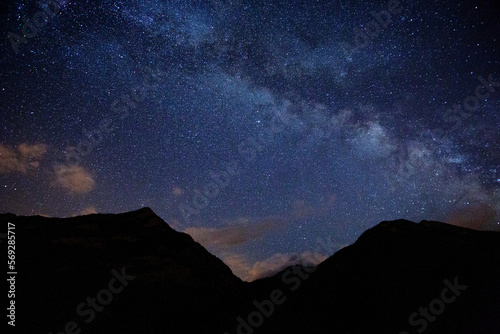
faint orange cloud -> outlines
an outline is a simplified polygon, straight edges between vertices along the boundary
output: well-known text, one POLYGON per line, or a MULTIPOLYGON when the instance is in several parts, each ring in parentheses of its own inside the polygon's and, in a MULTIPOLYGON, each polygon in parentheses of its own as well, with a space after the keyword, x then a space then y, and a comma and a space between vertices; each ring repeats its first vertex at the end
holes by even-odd
POLYGON ((473 206, 462 208, 452 213, 448 219, 447 218, 447 223, 458 226, 478 230, 484 230, 488 229, 488 226, 494 222, 497 215, 496 210, 492 207, 486 204, 481 204, 473 206))
POLYGON ((278 219, 269 219, 257 222, 240 224, 218 228, 193 227, 185 229, 184 232, 190 234, 194 240, 206 247, 215 247, 221 249, 235 247, 256 239, 268 232, 282 226, 283 221, 278 219))
POLYGON ((47 150, 47 145, 43 144, 27 145, 29 144, 23 143, 18 146, 18 149, 21 155, 24 160, 33 159, 41 159, 45 154, 47 150))
POLYGON ((233 273, 244 281, 251 281, 266 277, 270 277, 291 266, 299 264, 306 266, 316 266, 327 259, 327 255, 315 252, 307 251, 300 254, 289 254, 277 253, 266 259, 254 263, 251 267, 248 260, 244 255, 235 253, 222 253, 221 258, 225 264, 229 266, 233 273))
POLYGON ((184 191, 179 187, 174 187, 172 191, 172 195, 174 195, 176 197, 182 196, 182 195, 184 191))
POLYGON ((7 174, 13 172, 18 172, 25 173, 30 170, 35 170, 39 168, 40 162, 47 150, 47 145, 41 144, 30 145, 22 142, 17 148, 17 150, 10 148, 0 143, 0 174, 7 174))
POLYGON ((314 252, 307 251, 300 254, 289 254, 277 253, 266 259, 255 263, 249 273, 252 281, 261 278, 271 276, 291 266, 298 264, 305 266, 315 266, 327 259, 327 255, 314 252))
POLYGON ((181 222, 177 219, 173 218, 165 220, 167 221, 169 226, 178 231, 182 230, 182 226, 181 222))
POLYGON ((82 167, 81 166, 73 165, 68 166, 66 165, 55 165, 54 169, 56 176, 56 183, 64 188, 68 190, 72 193, 76 193, 80 194, 87 193, 94 189, 95 182, 91 174, 82 167))
POLYGON ((98 213, 95 207, 94 206, 91 206, 87 207, 85 209, 81 210, 80 215, 85 215, 96 214, 98 213))
POLYGON ((241 279, 245 281, 252 281, 252 275, 250 274, 251 268, 248 264, 247 260, 244 256, 240 254, 231 253, 229 254, 222 254, 221 258, 226 265, 230 268, 234 275, 238 276, 241 279))

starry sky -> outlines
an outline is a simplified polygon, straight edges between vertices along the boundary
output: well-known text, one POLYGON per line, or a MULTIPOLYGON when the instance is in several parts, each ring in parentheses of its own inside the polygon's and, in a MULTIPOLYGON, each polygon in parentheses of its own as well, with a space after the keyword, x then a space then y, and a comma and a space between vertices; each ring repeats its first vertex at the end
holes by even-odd
POLYGON ((437 220, 483 230, 500 229, 500 109, 499 4, 494 1, 335 1, 172 0, 30 1, 11 0, 1 3, 0 80, 0 212, 65 217, 83 214, 125 212, 148 206, 176 230, 186 232, 227 263, 240 278, 251 280, 273 272, 291 263, 318 263, 339 249, 355 241, 362 232, 386 219, 437 220))

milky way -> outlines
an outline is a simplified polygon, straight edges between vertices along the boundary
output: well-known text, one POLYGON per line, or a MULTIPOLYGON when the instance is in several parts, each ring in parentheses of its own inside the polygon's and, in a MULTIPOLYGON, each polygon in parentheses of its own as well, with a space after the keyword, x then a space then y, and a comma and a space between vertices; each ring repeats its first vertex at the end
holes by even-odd
POLYGON ((500 226, 500 82, 498 5, 491 1, 384 1, 370 2, 340 1, 136 1, 44 1, 40 2, 9 1, 1 5, 1 54, 0 211, 26 215, 69 216, 99 212, 116 213, 149 206, 172 227, 188 233, 231 266, 239 276, 250 280, 294 262, 317 263, 381 221, 402 218, 414 221, 437 220, 478 229, 495 230, 500 226))

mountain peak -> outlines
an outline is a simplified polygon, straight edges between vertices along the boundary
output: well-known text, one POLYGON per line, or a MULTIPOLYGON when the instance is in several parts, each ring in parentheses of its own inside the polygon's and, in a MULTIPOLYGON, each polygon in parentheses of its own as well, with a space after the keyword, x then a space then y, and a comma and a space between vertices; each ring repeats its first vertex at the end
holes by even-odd
MULTIPOLYGON (((0 220, 5 227, 8 221, 15 224, 17 248, 16 261, 19 272, 32 273, 30 281, 26 275, 18 277, 19 286, 23 286, 23 292, 18 298, 20 305, 26 305, 26 312, 38 315, 30 326, 33 331, 59 332, 60 321, 74 317, 74 309, 87 296, 95 295, 112 276, 111 272, 125 272, 130 276, 136 277, 116 299, 134 300, 137 305, 128 306, 113 302, 113 307, 107 308, 108 315, 99 314, 101 322, 105 319, 109 322, 120 314, 128 314, 129 319, 119 318, 121 322, 137 327, 129 328, 132 332, 141 332, 143 321, 130 322, 136 311, 137 319, 161 318, 165 314, 173 315, 190 308, 194 300, 199 299, 197 308, 209 311, 198 312, 190 317, 201 323, 216 322, 221 316, 221 306, 209 307, 215 299, 221 300, 218 305, 230 303, 239 293, 242 283, 221 260, 211 254, 187 234, 175 231, 147 206, 138 210, 117 214, 95 214, 66 218, 50 218, 37 216, 25 217, 9 215, 0 220), (143 298, 147 298, 149 306, 140 306, 143 298), (37 310, 42 302, 45 306, 41 311, 37 310), (226 291, 227 295, 219 292, 226 291)), ((112 327, 103 329, 97 321, 81 330, 91 332, 107 332, 115 332, 112 327)), ((173 329, 166 324, 155 328, 173 329)))
POLYGON ((130 212, 119 214, 124 216, 122 217, 126 217, 129 219, 134 220, 146 226, 158 226, 160 225, 166 228, 173 230, 170 226, 149 207, 144 207, 130 212))

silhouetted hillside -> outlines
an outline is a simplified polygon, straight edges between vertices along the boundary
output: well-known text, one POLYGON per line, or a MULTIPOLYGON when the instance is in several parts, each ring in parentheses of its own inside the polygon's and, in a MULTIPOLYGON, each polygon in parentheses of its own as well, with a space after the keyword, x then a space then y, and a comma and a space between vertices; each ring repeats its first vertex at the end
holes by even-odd
MULTIPOLYGON (((221 260, 212 255, 188 235, 174 231, 150 209, 146 208, 137 211, 118 215, 100 214, 65 219, 4 215, 0 217, 3 227, 7 221, 16 223, 17 255, 17 296, 18 312, 17 317, 19 333, 60 333, 68 321, 75 321, 84 333, 119 333, 194 332, 201 329, 212 330, 218 326, 241 292, 242 283, 221 260), (121 274, 123 267, 126 275, 135 276, 121 292, 114 294, 111 302, 88 323, 91 307, 85 306, 80 310, 84 317, 77 314, 77 306, 86 301, 86 297, 96 298, 100 289, 108 289, 108 283, 113 277, 112 269, 121 274)), ((117 280, 114 286, 118 290, 121 285, 117 280)))
MULTIPOLYGON (((424 221, 418 224, 400 219, 399 221, 383 222, 366 232, 352 245, 341 250, 319 265, 316 271, 308 277, 280 286, 289 299, 284 304, 278 307, 272 317, 263 321, 269 323, 254 333, 297 333, 326 331, 336 333, 500 333, 500 318, 497 313, 500 308, 500 233, 476 231, 436 222, 424 221), (468 286, 454 298, 445 280, 453 285, 468 286), (429 308, 429 304, 438 314, 428 313, 429 318, 420 314, 420 307, 429 308), (443 302, 444 310, 440 309, 442 292, 446 287, 449 291, 443 294, 446 300, 455 299, 449 303, 443 302), (291 291, 295 286, 299 286, 296 291, 291 291), (408 320, 413 314, 412 323, 408 320)), ((276 276, 273 283, 266 289, 276 288, 276 276)))
MULTIPOLYGON (((246 284, 237 278, 223 262, 208 252, 188 235, 172 229, 149 209, 144 209, 119 215, 101 214, 62 219, 0 215, 3 234, 8 221, 16 224, 16 268, 18 272, 16 286, 16 332, 25 334, 65 332, 65 326, 87 333, 316 333, 324 332, 343 333, 421 333, 498 333, 500 328, 500 233, 475 231, 435 222, 424 221, 418 224, 403 220, 381 223, 365 232, 354 244, 339 251, 316 268, 297 266, 289 268, 274 276, 246 284)), ((2 256, 6 259, 6 246, 2 243, 2 256)))

